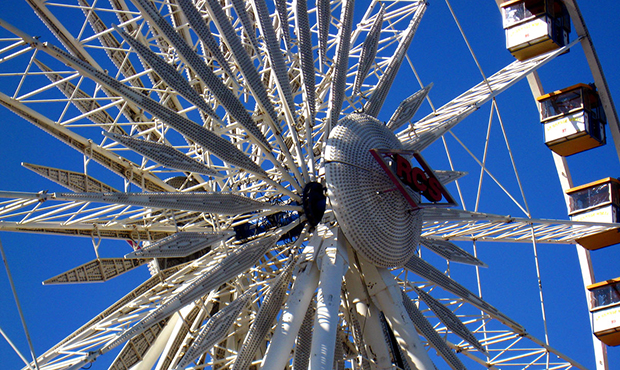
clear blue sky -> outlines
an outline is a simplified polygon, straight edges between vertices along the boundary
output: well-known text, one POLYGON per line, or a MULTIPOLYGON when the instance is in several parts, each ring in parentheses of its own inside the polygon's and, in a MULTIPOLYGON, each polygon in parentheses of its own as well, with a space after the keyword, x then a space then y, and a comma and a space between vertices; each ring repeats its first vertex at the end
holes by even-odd
MULTIPOLYGON (((147 277, 146 267, 104 284, 69 286, 42 286, 41 281, 95 258, 90 240, 38 235, 21 235, 2 232, 0 238, 5 248, 37 354, 42 353, 138 284, 147 277)), ((522 82, 497 98, 533 218, 567 219, 560 186, 550 154, 544 145, 536 108, 526 83, 522 82)), ((575 247, 570 245, 538 245, 551 345, 589 368, 595 368, 587 310, 575 247)), ((435 0, 431 4, 412 44, 409 54, 424 83, 435 83, 430 95, 437 108, 482 80, 443 1, 435 0)), ((538 337, 543 338, 537 285, 531 244, 478 243, 479 256, 490 268, 482 270, 483 297, 538 337)), ((0 110, 0 159, 0 190, 40 191, 46 189, 53 191, 61 188, 19 166, 20 161, 57 166, 59 161, 66 161, 65 169, 81 170, 81 156, 6 110, 0 110)), ((513 60, 504 48, 505 42, 499 13, 494 0, 476 1, 451 0, 455 11, 487 76, 492 74, 513 60)), ((620 4, 614 0, 582 1, 580 6, 598 53, 614 99, 620 102, 620 28, 617 22, 620 4)), ((568 158, 575 185, 607 177, 620 177, 617 155, 608 131, 608 146, 568 158)), ((594 82, 579 46, 568 53, 539 70, 546 92, 575 84, 594 82)), ((27 357, 28 349, 9 287, 6 274, 1 268, 0 279, 0 326, 27 357)), ((6 2, 0 17, 43 39, 59 45, 38 22, 25 2, 6 2)), ((490 108, 488 104, 460 125, 454 132, 472 145, 480 157, 490 108)), ((592 253, 596 276, 599 281, 620 276, 618 246, 592 253)), ((524 216, 485 179, 484 195, 479 210, 492 213, 524 216)), ((515 185, 505 150, 498 143, 491 146, 492 168, 514 190, 515 185)), ((4 340, 0 338, 0 367, 8 369, 21 368, 21 362, 4 340)), ((392 109, 403 98, 416 91, 415 81, 398 80, 390 97, 392 109)), ((463 185, 470 192, 465 202, 468 209, 473 209, 477 171, 463 158, 463 170, 473 171, 463 185)), ((129 250, 126 244, 105 241, 100 251, 103 256, 121 256, 129 250)), ((436 145, 423 154, 434 169, 448 169, 445 161, 436 145)), ((620 368, 620 349, 609 348, 611 368, 620 368)), ((473 272, 470 268, 455 267, 455 274, 473 272)), ((464 284, 475 291, 471 278, 463 278, 464 284)), ((494 126, 493 136, 499 136, 499 126, 494 126)), ((389 118, 390 109, 386 108, 383 119, 389 118)), ((455 149, 454 156, 463 156, 455 149)))

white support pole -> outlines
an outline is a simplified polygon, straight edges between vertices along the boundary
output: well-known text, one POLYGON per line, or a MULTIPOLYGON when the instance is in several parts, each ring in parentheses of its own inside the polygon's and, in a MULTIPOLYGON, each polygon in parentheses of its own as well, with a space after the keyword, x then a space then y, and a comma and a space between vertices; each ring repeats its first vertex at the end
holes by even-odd
POLYGON ((372 302, 367 295, 361 281, 349 270, 345 276, 348 294, 347 298, 351 307, 351 314, 356 315, 357 319, 360 324, 363 337, 363 344, 366 348, 367 355, 373 369, 380 370, 388 370, 393 368, 391 356, 382 332, 382 327, 379 318, 379 309, 372 302))
POLYGON ((377 268, 369 263, 360 258, 361 268, 366 280, 366 285, 369 291, 371 297, 385 316, 410 367, 420 370, 435 370, 435 367, 423 345, 420 339, 414 324, 409 316, 403 304, 400 289, 390 271, 384 268, 377 268))
POLYGON ((144 355, 142 360, 129 370, 149 370, 153 368, 166 346, 172 336, 173 332, 178 333, 178 329, 183 325, 182 315, 185 317, 194 306, 195 305, 191 304, 180 311, 172 315, 164 327, 150 347, 144 355))
POLYGON ((22 360, 28 369, 33 370, 34 370, 30 364, 15 345, 10 339, 4 332, 0 327, 0 333, 11 347, 14 351, 22 360))
MULTIPOLYGON (((187 316, 195 306, 195 302, 180 310, 178 314, 173 315, 170 319, 166 327, 159 336, 157 340, 164 335, 176 338, 183 329, 184 326, 189 324, 183 320, 178 320, 178 318, 187 316)), ((160 352, 159 360, 154 370, 163 370, 163 366, 167 357, 176 355, 170 352, 174 350, 174 341, 167 340, 163 348, 160 352)), ((174 366, 181 359, 177 357, 173 362, 174 366)), ((152 369, 152 366, 147 368, 152 369)))
POLYGON ((37 370, 40 368, 38 364, 37 358, 35 354, 34 347, 28 330, 23 312, 17 294, 13 280, 12 275, 9 268, 8 261, 5 254, 1 241, 0 242, 0 255, 3 261, 7 275, 13 295, 14 299, 19 315, 30 350, 34 365, 37 370))
POLYGON ((310 356, 310 370, 333 370, 335 344, 337 333, 337 328, 339 319, 338 314, 340 303, 340 295, 342 279, 348 264, 346 252, 343 241, 344 237, 340 234, 339 229, 333 229, 325 234, 323 245, 324 252, 320 258, 320 279, 317 292, 317 306, 310 356))
POLYGON ((350 307, 350 315, 355 315, 362 331, 363 343, 366 349, 366 355, 370 363, 373 370, 387 370, 393 368, 389 349, 383 335, 379 335, 376 333, 382 333, 382 326, 379 320, 380 314, 379 310, 369 297, 363 282, 360 278, 362 276, 361 269, 356 262, 358 259, 354 251, 347 240, 347 250, 350 263, 350 267, 345 276, 347 292, 347 297, 350 307))
MULTIPOLYGON (((578 35, 583 37, 581 43, 601 99, 608 121, 613 140, 618 155, 620 158, 620 124, 602 68, 576 0, 564 0, 565 4, 578 35)), ((588 307, 591 308, 592 294, 585 287, 595 282, 593 269, 589 251, 577 244, 576 247, 581 270, 588 307)), ((552 153, 561 186, 564 192, 573 186, 571 175, 565 158, 552 153)), ((597 370, 608 370, 607 347, 592 333, 597 370)), ((535 71, 527 76, 528 82, 534 98, 543 95, 544 91, 538 73, 535 71)), ((568 197, 565 193, 565 199, 568 210, 568 197)), ((496 0, 499 7, 504 0, 496 0)), ((590 313, 590 322, 593 329, 592 315, 590 313)))
POLYGON ((290 357, 291 350, 294 344, 307 310, 316 290, 319 280, 319 271, 314 261, 303 261, 299 266, 296 274, 295 281, 281 315, 280 320, 277 326, 261 365, 261 369, 284 369, 290 357))
MULTIPOLYGON (((588 307, 591 310, 592 294, 586 287, 596 282, 594 272, 590 255, 590 251, 577 244, 575 244, 584 285, 584 291, 588 307)), ((574 187, 571 174, 566 158, 559 155, 554 152, 551 152, 563 193, 567 210, 570 208, 569 202, 569 198, 565 191, 574 187)), ((594 334, 592 334, 593 346, 596 362, 596 370, 609 370, 606 345, 599 340, 594 334)), ((544 91, 538 74, 535 72, 528 76, 528 82, 534 98, 542 95, 544 91)), ((589 312, 590 318, 590 322, 593 333, 593 327, 592 316, 589 312)))

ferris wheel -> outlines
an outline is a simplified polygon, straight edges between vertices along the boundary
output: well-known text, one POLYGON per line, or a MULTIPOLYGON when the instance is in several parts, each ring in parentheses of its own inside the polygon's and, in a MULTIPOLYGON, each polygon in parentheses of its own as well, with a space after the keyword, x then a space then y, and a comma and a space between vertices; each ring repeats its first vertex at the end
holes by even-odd
POLYGON ((144 264, 151 276, 49 350, 26 362, 26 368, 51 369, 109 368, 114 369, 354 369, 586 368, 543 341, 449 274, 451 263, 465 264, 473 274, 486 263, 455 243, 482 241, 575 244, 575 240, 615 228, 608 224, 534 219, 523 205, 524 217, 514 217, 464 209, 458 180, 466 175, 495 178, 486 166, 486 150, 476 169, 438 168, 425 153, 486 102, 496 108, 495 97, 578 43, 579 39, 549 52, 509 64, 460 95, 421 118, 416 114, 432 93, 432 84, 423 84, 407 54, 429 4, 424 0, 359 2, 319 0, 315 3, 254 0, 77 1, 64 3, 28 2, 53 35, 40 38, 11 20, 0 22, 6 32, 0 40, 1 105, 79 152, 83 159, 82 172, 38 164, 22 165, 66 189, 53 192, 1 191, 0 230, 91 238, 96 258, 47 280, 45 284, 104 282, 144 264), (113 258, 101 257, 98 250, 110 239, 128 241, 127 251, 113 258), (393 90, 406 82, 409 94, 394 97, 393 90))

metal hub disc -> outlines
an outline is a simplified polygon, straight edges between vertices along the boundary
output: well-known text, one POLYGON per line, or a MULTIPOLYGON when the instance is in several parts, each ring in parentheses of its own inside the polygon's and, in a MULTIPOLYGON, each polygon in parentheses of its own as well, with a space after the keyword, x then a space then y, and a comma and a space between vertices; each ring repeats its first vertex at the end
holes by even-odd
POLYGON ((354 249, 374 264, 381 267, 390 267, 401 266, 411 258, 419 242, 422 222, 422 214, 420 210, 413 211, 403 196, 397 191, 393 191, 394 185, 370 153, 370 149, 386 149, 393 150, 402 149, 402 145, 392 132, 382 122, 371 116, 360 113, 355 113, 342 118, 330 133, 326 144, 324 156, 325 160, 326 178, 329 199, 339 224, 354 249))

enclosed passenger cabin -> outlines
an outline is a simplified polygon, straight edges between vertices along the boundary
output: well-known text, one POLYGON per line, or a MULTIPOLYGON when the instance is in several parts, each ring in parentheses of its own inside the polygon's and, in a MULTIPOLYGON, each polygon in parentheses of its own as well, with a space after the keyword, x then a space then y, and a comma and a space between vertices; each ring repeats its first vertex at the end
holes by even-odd
POLYGON ((553 151, 562 156, 568 156, 588 150, 605 144, 606 140, 605 131, 606 117, 597 92, 591 85, 579 84, 541 96, 537 98, 539 105, 545 140, 545 144, 553 151))
MULTIPOLYGON (((601 180, 569 189, 565 192, 569 195, 569 213, 571 220, 576 221, 615 223, 619 223, 620 193, 620 181, 613 178, 606 178, 601 180)), ((620 243, 620 236, 619 229, 610 230, 576 240, 580 245, 589 250, 594 250, 620 243)))
POLYGON ((620 345, 620 278, 616 278, 588 286, 587 288, 593 295, 593 302, 591 310, 594 333, 598 339, 609 346, 616 346, 620 345))
POLYGON ((517 60, 526 60, 533 57, 564 46, 568 43, 570 31, 570 17, 563 2, 559 0, 505 0, 501 5, 503 20, 503 26, 506 32, 506 47, 517 60))

